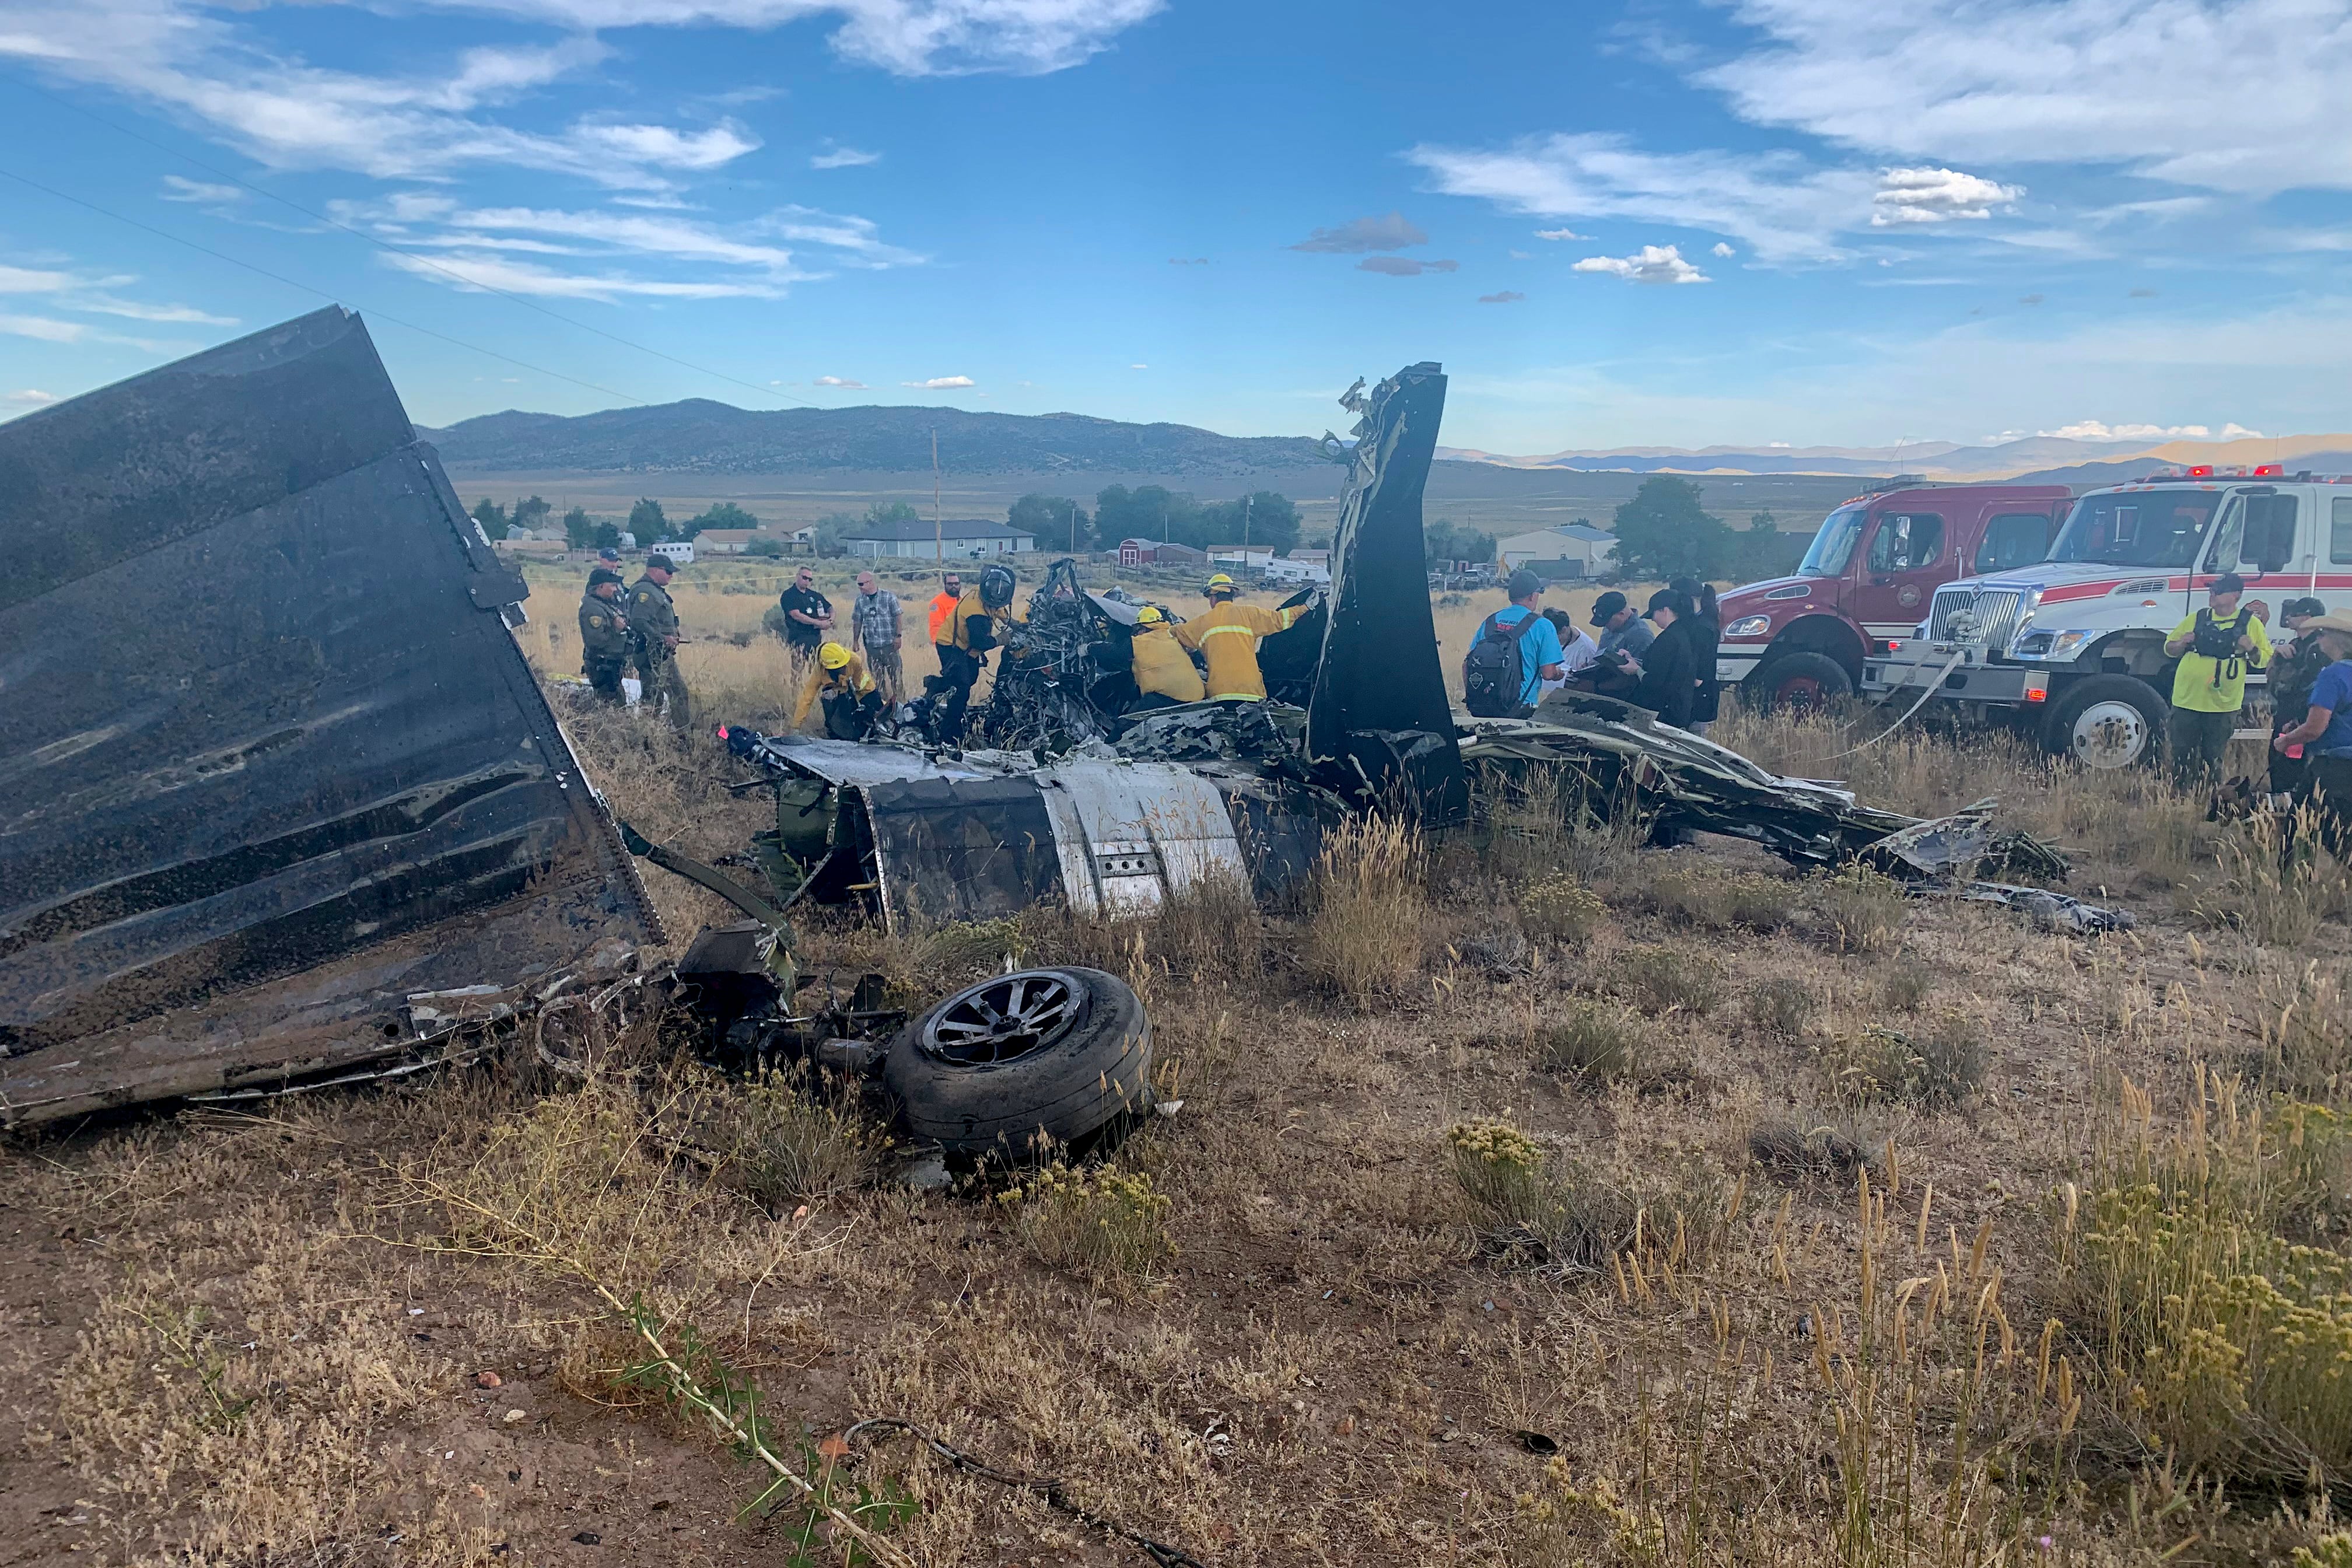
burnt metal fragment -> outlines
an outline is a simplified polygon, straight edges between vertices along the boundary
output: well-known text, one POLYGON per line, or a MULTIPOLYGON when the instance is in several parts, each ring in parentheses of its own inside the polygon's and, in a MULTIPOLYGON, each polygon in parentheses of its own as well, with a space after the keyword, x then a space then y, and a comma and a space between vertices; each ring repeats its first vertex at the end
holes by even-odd
POLYGON ((627 858, 509 633, 526 593, 458 503, 430 447, 419 442, 358 317, 330 308, 0 426, 0 533, 13 563, 0 593, 0 1125, 25 1126, 140 1100, 283 1088, 436 1058, 457 1043, 534 1012, 544 997, 627 973, 660 928, 627 858))

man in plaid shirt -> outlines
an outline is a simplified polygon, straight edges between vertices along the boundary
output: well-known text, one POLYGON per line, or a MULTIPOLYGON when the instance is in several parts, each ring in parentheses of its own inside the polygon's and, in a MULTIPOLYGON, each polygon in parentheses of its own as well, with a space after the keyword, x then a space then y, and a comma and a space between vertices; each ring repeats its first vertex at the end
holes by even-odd
POLYGON ((880 589, 873 571, 861 571, 856 577, 857 595, 851 608, 852 631, 863 648, 866 669, 885 693, 886 700, 894 706, 902 700, 904 681, 901 657, 901 605, 895 593, 880 589))

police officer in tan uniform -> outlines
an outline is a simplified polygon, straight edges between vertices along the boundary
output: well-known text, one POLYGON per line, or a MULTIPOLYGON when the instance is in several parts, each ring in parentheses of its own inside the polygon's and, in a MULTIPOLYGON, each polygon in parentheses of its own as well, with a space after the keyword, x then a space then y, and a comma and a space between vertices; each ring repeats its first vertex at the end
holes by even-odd
POLYGON ((616 706, 625 702, 620 680, 633 649, 628 623, 620 605, 621 576, 616 573, 601 567, 591 572, 579 612, 579 625, 583 652, 583 671, 598 700, 616 706))
POLYGON ((625 610, 634 645, 634 655, 643 686, 642 700, 651 705, 667 697, 670 721, 681 731, 691 727, 690 699, 675 658, 680 639, 677 616, 667 589, 675 569, 669 557, 657 553, 647 556, 644 576, 628 590, 625 610))

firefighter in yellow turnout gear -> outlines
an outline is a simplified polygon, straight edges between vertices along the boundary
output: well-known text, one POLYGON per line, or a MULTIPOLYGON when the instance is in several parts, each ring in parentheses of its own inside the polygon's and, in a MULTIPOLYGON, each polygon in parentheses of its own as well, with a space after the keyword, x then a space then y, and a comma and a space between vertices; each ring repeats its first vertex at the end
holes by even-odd
POLYGON ((863 660, 839 642, 824 642, 804 677, 791 726, 796 731, 822 697, 826 734, 841 740, 860 741, 866 739, 882 708, 882 698, 863 660))
POLYGON ((1222 573, 1210 577, 1204 589, 1212 608, 1203 616, 1183 622, 1173 635, 1185 648, 1200 651, 1207 668, 1206 696, 1209 700, 1264 700, 1267 694, 1256 653, 1261 639, 1289 627, 1307 610, 1305 605, 1276 611, 1236 603, 1237 588, 1229 575, 1222 573))
POLYGON ((1145 605, 1139 612, 1130 640, 1133 678, 1139 695, 1138 708, 1202 701, 1205 692, 1203 679, 1158 606, 1145 605))

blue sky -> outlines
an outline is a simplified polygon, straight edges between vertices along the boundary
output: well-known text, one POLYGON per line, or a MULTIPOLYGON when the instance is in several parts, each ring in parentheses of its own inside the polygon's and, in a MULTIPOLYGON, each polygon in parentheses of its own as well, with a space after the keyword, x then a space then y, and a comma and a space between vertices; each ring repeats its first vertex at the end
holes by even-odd
POLYGON ((1872 444, 2021 434, 2352 430, 2352 0, 1729 0, 1723 4, 1243 5, 1217 0, 0 0, 0 417, 337 299, 365 312, 415 418, 431 425, 510 406, 560 412, 703 395, 751 406, 888 401, 1182 421, 1237 434, 1315 434, 1344 419, 1331 400, 1354 376, 1436 358, 1454 375, 1445 440, 1506 453, 1633 444, 1872 444))

